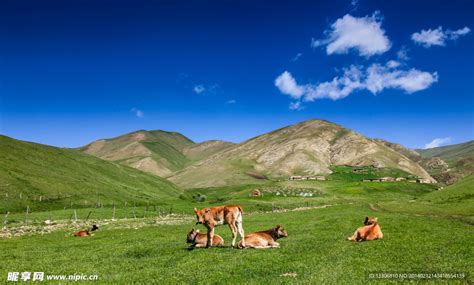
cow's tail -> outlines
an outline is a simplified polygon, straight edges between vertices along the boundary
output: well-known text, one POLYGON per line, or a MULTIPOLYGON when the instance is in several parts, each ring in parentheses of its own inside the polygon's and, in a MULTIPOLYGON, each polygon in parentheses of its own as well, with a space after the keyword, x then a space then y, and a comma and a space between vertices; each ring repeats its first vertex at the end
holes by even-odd
POLYGON ((241 206, 239 205, 237 206, 241 214, 243 214, 243 210, 241 206))

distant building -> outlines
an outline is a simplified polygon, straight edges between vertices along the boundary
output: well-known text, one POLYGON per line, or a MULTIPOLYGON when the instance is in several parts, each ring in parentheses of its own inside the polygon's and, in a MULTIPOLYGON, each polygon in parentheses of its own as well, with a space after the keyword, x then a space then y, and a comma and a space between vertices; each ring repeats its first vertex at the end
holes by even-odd
POLYGON ((380 178, 380 181, 383 182, 390 182, 395 181, 397 180, 393 177, 384 177, 380 178))
POLYGON ((325 176, 290 176, 289 180, 314 180, 323 181, 327 180, 325 176))
POLYGON ((407 179, 404 177, 398 177, 394 180, 399 181, 404 181, 407 179))
POLYGON ((415 180, 417 181, 415 182, 420 183, 426 183, 428 184, 432 182, 428 179, 424 178, 419 178, 415 180))

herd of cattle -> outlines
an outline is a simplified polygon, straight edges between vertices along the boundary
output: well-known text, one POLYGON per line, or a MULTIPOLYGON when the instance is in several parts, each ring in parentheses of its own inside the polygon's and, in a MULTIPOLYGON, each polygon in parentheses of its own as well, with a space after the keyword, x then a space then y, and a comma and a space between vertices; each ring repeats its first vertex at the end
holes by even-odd
MULTIPOLYGON (((191 243, 191 248, 198 247, 204 247, 221 246, 225 243, 221 236, 214 233, 215 226, 226 224, 230 227, 232 234, 232 247, 236 246, 237 233, 242 238, 237 245, 238 248, 279 248, 278 239, 289 236, 287 232, 280 224, 268 230, 256 232, 245 236, 242 221, 243 211, 240 205, 227 205, 200 209, 194 208, 197 220, 196 224, 203 224, 207 229, 207 234, 201 233, 193 228, 187 235, 187 243, 191 243)), ((377 218, 373 218, 365 217, 364 226, 360 227, 355 231, 354 235, 347 239, 351 241, 369 241, 383 238, 383 234, 377 218)))
MULTIPOLYGON (((196 224, 203 224, 207 229, 207 234, 203 234, 193 228, 187 235, 187 243, 191 244, 190 248, 201 247, 224 246, 224 240, 214 232, 216 226, 226 224, 230 227, 232 234, 232 247, 236 246, 237 233, 241 239, 237 245, 238 248, 254 248, 258 249, 267 248, 277 248, 280 246, 277 240, 288 236, 287 232, 280 224, 268 230, 260 231, 245 235, 242 222, 243 220, 243 211, 241 206, 237 205, 227 205, 200 209, 194 208, 197 220, 196 224)), ((365 217, 364 226, 358 228, 352 236, 347 239, 351 241, 369 241, 384 238, 379 224, 377 218, 373 218, 365 217)), ((91 229, 84 230, 74 233, 73 236, 80 237, 84 237, 91 236, 91 232, 99 228, 94 224, 91 229)))

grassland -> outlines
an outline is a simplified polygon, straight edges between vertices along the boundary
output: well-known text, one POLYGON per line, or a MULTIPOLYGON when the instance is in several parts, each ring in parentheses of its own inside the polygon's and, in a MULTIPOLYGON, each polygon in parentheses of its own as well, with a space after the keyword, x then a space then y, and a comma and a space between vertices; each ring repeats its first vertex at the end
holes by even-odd
MULTIPOLYGON (((155 209, 136 208, 137 221, 143 221, 143 225, 116 226, 110 220, 101 222, 101 228, 92 238, 70 238, 72 223, 69 228, 44 235, 24 236, 0 240, 1 253, 0 277, 11 271, 40 271, 46 274, 98 274, 100 283, 128 283, 137 282, 170 284, 181 283, 222 283, 226 284, 299 283, 361 284, 369 282, 368 274, 372 272, 460 272, 466 274, 466 278, 455 282, 467 284, 472 282, 474 255, 472 245, 473 227, 472 176, 460 184, 438 190, 434 185, 403 182, 374 183, 362 182, 349 171, 340 170, 330 181, 278 181, 264 184, 214 188, 191 189, 173 204, 174 211, 185 214, 180 222, 160 225, 155 209), (224 237, 227 247, 220 248, 188 250, 184 236, 195 224, 192 208, 234 203, 242 204, 245 210, 244 225, 246 232, 268 229, 278 223, 284 225, 290 237, 280 240, 281 248, 272 250, 240 250, 229 248, 230 232, 226 226, 218 227, 216 232, 224 237), (361 243, 352 243, 346 240, 362 222, 365 215, 378 216, 385 236, 383 240, 361 243), (260 189, 264 197, 250 197, 249 192, 254 189, 260 189), (199 194, 207 196, 204 202, 196 202, 191 198, 199 194), (310 198, 299 193, 314 193, 310 198), (311 206, 291 211, 281 210, 311 206), (353 179, 348 181, 344 175, 350 175, 353 179)), ((110 218, 110 208, 95 209, 94 218, 110 218)), ((116 213, 119 218, 132 214, 129 208, 116 213)), ((67 219, 71 210, 54 211, 67 219)), ((89 209, 82 209, 79 214, 82 219, 89 209)), ((450 284, 454 280, 443 280, 450 284)))
POLYGON ((0 239, 0 283, 4 283, 8 272, 44 272, 48 274, 98 274, 98 284, 158 283, 163 284, 188 283, 215 284, 309 283, 358 284, 370 282, 367 275, 372 272, 412 272, 435 273, 458 272, 468 275, 458 283, 472 283, 474 255, 471 244, 474 231, 473 175, 456 184, 438 191, 438 185, 403 182, 363 183, 362 179, 386 176, 408 176, 406 172, 391 168, 377 169, 367 168, 355 173, 352 167, 339 166, 333 167, 327 181, 261 180, 256 184, 180 190, 165 180, 112 162, 108 162, 71 150, 64 150, 0 137, 2 161, 0 168, 1 212, 10 211, 5 228, 0 233, 20 233, 16 237, 0 239), (228 246, 221 248, 188 250, 184 237, 191 227, 196 227, 192 209, 223 204, 241 204, 245 210, 244 227, 247 233, 267 229, 280 223, 289 231, 289 237, 281 240, 281 248, 272 250, 238 250, 229 247, 230 232, 226 226, 217 228, 217 233, 222 235, 228 246), (346 240, 362 222, 365 215, 378 216, 385 236, 382 240, 363 243, 352 243, 346 240), (71 238, 71 232, 93 223, 99 224, 100 228, 91 238, 71 238), (46 234, 23 235, 30 228, 46 228, 44 220, 51 220, 59 226, 46 234), (263 197, 251 197, 250 192, 256 189, 263 193, 263 197), (27 216, 23 210, 27 204, 31 210, 27 216))
MULTIPOLYGON (((365 204, 355 204, 333 205, 329 208, 279 213, 246 214, 244 226, 247 232, 270 228, 277 223, 283 224, 290 234, 288 238, 280 240, 281 248, 273 250, 239 250, 228 247, 230 239, 229 231, 225 226, 217 229, 228 245, 222 248, 188 250, 184 241, 186 232, 195 225, 192 217, 180 225, 152 225, 137 229, 118 229, 105 225, 91 238, 77 238, 67 237, 68 233, 62 231, 42 236, 38 235, 0 241, 2 249, 1 254, 0 275, 5 276, 8 271, 40 271, 49 274, 98 274, 100 283, 126 283, 137 282, 170 284, 181 283, 223 283, 227 284, 302 283, 359 284, 369 282, 366 275, 370 272, 462 272, 472 276, 473 252, 469 246, 474 231, 472 226, 461 221, 438 217, 427 217, 410 214, 375 211, 365 204), (361 223, 364 215, 374 215, 379 217, 386 238, 378 241, 362 243, 352 243, 345 240, 361 223)), ((463 279, 461 283, 470 283, 469 279, 463 279)))

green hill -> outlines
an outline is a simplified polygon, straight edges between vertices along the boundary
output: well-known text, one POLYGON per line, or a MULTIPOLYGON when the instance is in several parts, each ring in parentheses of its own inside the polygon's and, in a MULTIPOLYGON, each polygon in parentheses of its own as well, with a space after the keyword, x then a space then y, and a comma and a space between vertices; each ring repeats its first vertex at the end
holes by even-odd
POLYGON ((20 210, 24 210, 27 205, 34 209, 50 209, 61 208, 72 203, 80 207, 90 207, 99 204, 108 204, 126 202, 141 204, 150 203, 160 204, 175 198, 182 192, 175 185, 161 178, 115 163, 107 161, 69 149, 64 149, 27 142, 17 140, 4 136, 0 136, 0 212, 20 210))
POLYGON ((474 211, 474 174, 470 174, 458 182, 443 189, 438 191, 432 192, 424 196, 422 200, 440 204, 445 203, 464 203, 467 205, 469 204, 474 211))
POLYGON ((467 157, 474 157, 474 140, 463 143, 445 146, 432 148, 428 149, 417 149, 416 151, 421 155, 428 158, 435 157, 439 157, 448 162, 455 162, 467 157))
POLYGON ((206 157, 233 145, 234 144, 222 141, 209 141, 201 143, 195 143, 187 137, 175 132, 168 132, 159 130, 155 131, 149 131, 141 130, 114 138, 106 139, 101 139, 79 149, 84 152, 106 160, 114 161, 161 177, 166 177, 177 171, 182 169, 191 164, 206 157))
POLYGON ((440 173, 436 173, 434 176, 438 181, 442 181, 448 184, 452 184, 458 181, 464 177, 474 172, 474 141, 470 141, 464 143, 427 149, 419 149, 415 150, 424 158, 428 158, 432 159, 436 158, 440 158, 448 163, 449 169, 440 173))

